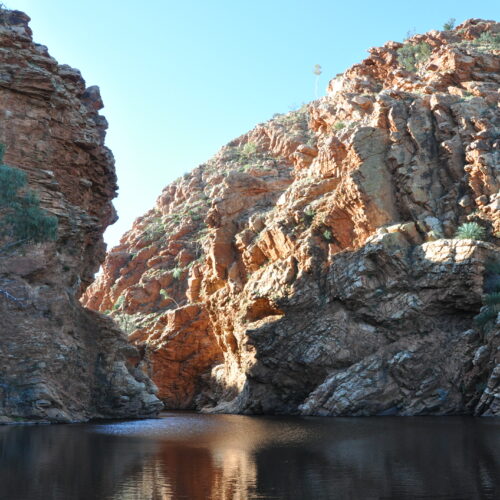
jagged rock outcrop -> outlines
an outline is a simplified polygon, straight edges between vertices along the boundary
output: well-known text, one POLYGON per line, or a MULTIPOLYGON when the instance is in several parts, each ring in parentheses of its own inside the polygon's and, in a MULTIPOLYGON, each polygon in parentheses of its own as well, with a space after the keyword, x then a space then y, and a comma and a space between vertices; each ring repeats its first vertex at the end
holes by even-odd
POLYGON ((23 12, 0 9, 0 140, 6 147, 5 163, 26 171, 30 188, 39 195, 42 208, 59 219, 57 241, 24 246, 15 252, 3 252, 8 242, 3 232, 0 248, 0 422, 43 421, 56 422, 83 421, 93 418, 143 417, 156 414, 162 405, 154 394, 155 387, 141 369, 139 353, 108 317, 83 308, 77 300, 90 282, 105 254, 102 233, 116 217, 111 201, 117 191, 113 155, 104 145, 106 119, 97 112, 102 107, 98 87, 87 88, 78 70, 57 63, 48 53, 47 48, 33 42, 27 16, 23 12))
POLYGON ((491 316, 481 325, 473 318, 494 311, 483 304, 486 294, 500 287, 500 176, 499 55, 500 23, 470 19, 454 30, 417 35, 405 42, 405 49, 424 48, 428 55, 424 60, 402 60, 401 42, 370 49, 370 56, 330 82, 327 96, 287 115, 277 116, 227 145, 214 158, 164 189, 154 208, 139 219, 106 258, 103 275, 85 292, 84 304, 116 317, 142 351, 163 402, 170 408, 194 407, 206 411, 257 413, 297 413, 318 415, 431 414, 500 415, 499 323, 491 316), (458 227, 465 222, 479 223, 487 234, 486 241, 453 238, 458 227))

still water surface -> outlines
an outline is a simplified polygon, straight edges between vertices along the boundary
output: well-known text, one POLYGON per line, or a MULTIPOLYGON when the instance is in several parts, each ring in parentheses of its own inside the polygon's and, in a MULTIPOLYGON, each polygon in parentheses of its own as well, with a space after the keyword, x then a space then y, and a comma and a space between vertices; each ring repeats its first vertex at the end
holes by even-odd
POLYGON ((201 415, 177 412, 163 414, 161 419, 98 424, 46 426, 0 426, 0 499, 5 500, 136 500, 197 499, 230 500, 261 499, 463 499, 500 498, 500 419, 480 419, 456 417, 399 418, 395 417, 360 418, 314 418, 254 417, 227 415, 201 415))

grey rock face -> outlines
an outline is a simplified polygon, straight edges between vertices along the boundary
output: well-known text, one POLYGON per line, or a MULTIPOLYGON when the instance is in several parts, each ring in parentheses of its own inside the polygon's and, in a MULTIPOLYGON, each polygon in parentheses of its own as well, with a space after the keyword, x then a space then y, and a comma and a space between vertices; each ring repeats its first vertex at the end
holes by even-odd
POLYGON ((390 234, 385 234, 378 243, 368 245, 359 251, 335 255, 328 272, 320 282, 306 275, 297 278, 293 302, 281 301, 278 306, 285 312, 283 317, 248 332, 249 342, 255 349, 256 363, 249 369, 244 390, 233 400, 209 411, 254 413, 269 412, 343 416, 456 414, 499 415, 499 346, 498 326, 484 335, 474 326, 473 319, 481 307, 486 261, 498 252, 494 246, 469 240, 439 240, 421 245, 394 245, 390 234), (304 297, 304 303, 297 302, 296 297, 304 297))

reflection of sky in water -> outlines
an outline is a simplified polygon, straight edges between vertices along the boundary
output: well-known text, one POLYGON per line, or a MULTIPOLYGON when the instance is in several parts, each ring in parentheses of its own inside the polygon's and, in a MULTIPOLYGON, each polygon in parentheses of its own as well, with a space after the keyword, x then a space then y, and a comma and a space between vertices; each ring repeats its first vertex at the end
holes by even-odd
POLYGON ((95 424, 89 428, 89 432, 95 432, 114 435, 131 436, 154 439, 162 439, 191 437, 207 431, 220 425, 217 421, 211 420, 202 421, 197 418, 193 418, 192 414, 183 414, 183 416, 168 416, 168 418, 142 420, 134 421, 126 421, 117 423, 95 424))
POLYGON ((412 498, 500 498, 500 420, 451 417, 404 418, 388 417, 350 419, 271 417, 254 417, 231 415, 200 415, 171 411, 159 419, 31 428, 0 428, 0 484, 4 485, 0 497, 12 500, 104 499, 108 500, 187 499, 241 500, 259 499, 412 498))

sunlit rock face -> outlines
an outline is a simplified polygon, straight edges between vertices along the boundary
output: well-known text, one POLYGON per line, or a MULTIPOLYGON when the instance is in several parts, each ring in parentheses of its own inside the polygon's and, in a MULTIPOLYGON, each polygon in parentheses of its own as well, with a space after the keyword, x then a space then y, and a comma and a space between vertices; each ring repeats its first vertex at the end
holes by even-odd
POLYGON ((412 71, 404 68, 397 54, 403 44, 393 42, 370 50, 370 56, 330 82, 327 95, 294 112, 276 117, 229 143, 215 157, 165 188, 152 210, 140 217, 106 258, 102 275, 88 289, 82 301, 92 309, 112 314, 140 348, 166 407, 222 412, 334 415, 499 414, 498 326, 493 319, 483 328, 473 321, 483 307, 484 295, 499 285, 500 186, 499 153, 499 23, 471 19, 453 30, 413 36, 406 44, 426 44, 429 56, 412 71), (477 222, 486 229, 486 241, 452 239, 458 227, 465 222, 477 222))
POLYGON ((102 105, 97 87, 87 88, 78 70, 57 63, 49 54, 46 47, 33 42, 27 16, 21 12, 0 10, 0 142, 6 146, 5 162, 26 171, 30 188, 38 194, 43 209, 58 218, 58 237, 56 242, 22 246, 17 252, 4 252, 5 238, 0 241, 0 396, 0 422, 19 421, 47 421, 54 422, 83 421, 95 417, 138 417, 156 414, 161 404, 154 394, 154 386, 139 366, 140 358, 137 349, 128 344, 122 332, 104 315, 84 309, 77 300, 92 279, 105 255, 102 232, 116 218, 111 201, 117 189, 113 155, 103 144, 107 122, 98 112, 102 105))

